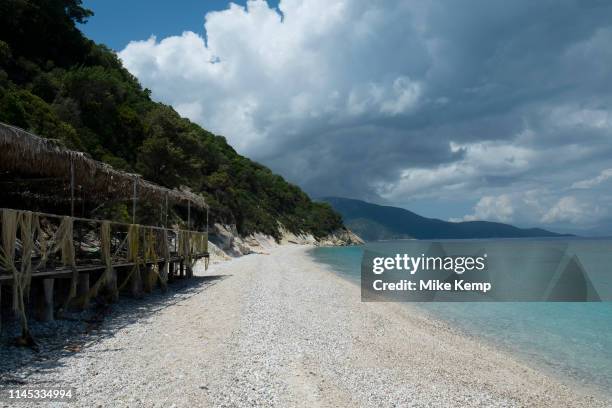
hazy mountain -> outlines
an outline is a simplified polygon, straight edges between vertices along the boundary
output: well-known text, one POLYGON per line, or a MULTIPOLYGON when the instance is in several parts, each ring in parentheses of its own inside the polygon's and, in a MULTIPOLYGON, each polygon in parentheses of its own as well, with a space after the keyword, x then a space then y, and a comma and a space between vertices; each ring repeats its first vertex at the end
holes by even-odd
POLYGON ((358 200, 336 197, 326 197, 319 199, 332 205, 332 207, 342 215, 345 225, 367 241, 407 238, 428 239, 495 238, 536 237, 555 237, 564 235, 537 228, 524 229, 501 223, 484 221, 452 222, 423 217, 413 212, 401 208, 378 205, 358 200))

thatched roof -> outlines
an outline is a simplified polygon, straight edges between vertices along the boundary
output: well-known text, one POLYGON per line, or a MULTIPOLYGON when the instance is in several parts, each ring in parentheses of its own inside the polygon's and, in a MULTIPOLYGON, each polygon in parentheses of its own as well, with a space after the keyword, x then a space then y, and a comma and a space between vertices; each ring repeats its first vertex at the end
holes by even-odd
POLYGON ((82 187, 89 196, 99 199, 131 199, 133 195, 134 183, 136 183, 139 199, 161 202, 167 197, 170 203, 187 205, 188 201, 192 205, 199 208, 208 208, 202 197, 185 189, 169 189, 145 180, 138 174, 132 174, 117 170, 107 164, 94 160, 85 153, 71 150, 64 147, 57 141, 40 137, 18 128, 0 122, 0 171, 23 176, 32 176, 63 179, 69 183, 71 176, 71 162, 74 168, 75 184, 82 187))

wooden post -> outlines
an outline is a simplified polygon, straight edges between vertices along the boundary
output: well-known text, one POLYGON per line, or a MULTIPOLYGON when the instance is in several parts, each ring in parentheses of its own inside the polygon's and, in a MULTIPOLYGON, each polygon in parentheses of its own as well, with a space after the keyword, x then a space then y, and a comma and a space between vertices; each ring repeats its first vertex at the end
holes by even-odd
POLYGON ((85 197, 83 187, 81 184, 79 187, 81 195, 81 215, 83 218, 87 218, 85 210, 86 206, 85 205, 85 197))
POLYGON ((209 266, 210 257, 208 249, 209 247, 209 208, 207 204, 206 209, 206 235, 205 254, 204 252, 205 257, 204 262, 205 266, 205 270, 207 270, 209 266))
POLYGON ((132 224, 136 223, 136 215, 137 195, 137 178, 135 175, 133 185, 133 196, 132 215, 132 224))
POLYGON ((170 262, 169 265, 168 279, 169 281, 174 279, 175 269, 175 262, 170 262))
POLYGON ((189 278, 192 275, 191 270, 191 266, 189 256, 190 258, 191 250, 191 232, 192 228, 191 221, 191 209, 190 200, 188 200, 188 226, 187 231, 188 229, 187 238, 188 242, 187 243, 187 251, 189 255, 187 259, 185 259, 186 263, 184 263, 184 268, 183 272, 185 276, 189 278))
MULTIPOLYGON (((160 278, 159 281, 159 286, 163 293, 164 292, 165 292, 167 288, 168 276, 168 271, 167 266, 168 264, 164 262, 159 262, 154 265, 157 269, 158 274, 160 278), (164 285, 164 281, 165 279, 165 283, 164 285)), ((153 274, 152 279, 154 284, 157 283, 157 274, 153 274)))
POLYGON ((81 302, 77 305, 79 308, 86 309, 89 305, 89 300, 90 280, 89 273, 80 273, 77 284, 77 296, 79 299, 82 298, 81 302))
POLYGON ((138 270, 139 271, 134 271, 131 278, 130 286, 131 293, 134 298, 141 298, 142 296, 142 280, 140 271, 138 270))
POLYGON ((165 210, 164 227, 167 228, 168 226, 168 195, 166 192, 165 197, 165 210))
POLYGON ((153 281, 154 273, 152 269, 154 265, 145 265, 145 271, 144 275, 143 284, 144 292, 147 293, 151 293, 153 289, 153 281))
POLYGON ((187 230, 191 231, 191 209, 190 202, 188 199, 188 217, 187 230))
POLYGON ((110 295, 110 300, 115 302, 118 298, 117 277, 117 272, 113 267, 111 274, 110 282, 109 280, 106 284, 106 288, 108 292, 110 295))
MULTIPOLYGON (((80 258, 83 254, 83 240, 84 236, 83 231, 83 223, 78 221, 77 226, 77 230, 78 246, 76 254, 77 258, 80 258)), ((83 217, 85 217, 84 212, 84 197, 83 190, 82 186, 79 186, 81 201, 82 202, 81 215, 83 217)))
MULTIPOLYGON (((171 238, 170 231, 168 228, 168 193, 165 194, 165 215, 163 228, 164 227, 166 231, 166 241, 164 245, 167 249, 168 253, 166 254, 168 258, 171 258, 172 256, 170 248, 170 244, 167 240, 171 238)), ((165 265, 167 265, 166 276, 167 281, 171 280, 172 270, 172 264, 169 259, 166 259, 165 265)))
POLYGON ((74 163, 72 159, 70 161, 70 180, 71 206, 71 217, 74 217, 74 198, 75 192, 74 167, 74 163))
POLYGON ((50 322, 54 321, 54 278, 49 278, 47 279, 43 279, 43 289, 44 295, 43 308, 40 317, 42 321, 46 322, 50 322))

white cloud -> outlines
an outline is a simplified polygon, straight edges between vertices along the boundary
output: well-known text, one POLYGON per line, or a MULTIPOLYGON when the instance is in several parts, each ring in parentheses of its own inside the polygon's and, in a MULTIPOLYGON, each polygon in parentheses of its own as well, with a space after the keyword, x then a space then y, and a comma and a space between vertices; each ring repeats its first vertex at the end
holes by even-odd
POLYGON ((561 106, 559 107, 555 107, 551 113, 551 118, 553 122, 562 127, 584 128, 607 129, 612 128, 612 112, 602 109, 578 108, 570 106, 561 106))
POLYGON ((543 223, 566 222, 575 223, 573 224, 579 223, 590 217, 593 214, 590 214, 592 210, 586 205, 579 202, 574 196, 567 196, 561 198, 554 206, 543 215, 541 220, 543 223))
MULTIPOLYGON (((247 1, 246 8, 233 4, 226 10, 207 14, 205 21, 207 40, 192 31, 158 41, 154 36, 145 41, 132 41, 119 55, 126 67, 153 91, 153 96, 174 105, 179 112, 217 133, 225 135, 240 152, 257 157, 262 154, 263 144, 306 132, 314 118, 321 122, 336 122, 365 114, 372 118, 405 115, 417 109, 422 91, 421 84, 398 70, 396 65, 387 61, 385 57, 391 50, 380 46, 384 38, 384 28, 394 7, 377 8, 365 1, 343 2, 283 0, 279 5, 284 17, 262 0, 247 1)), ((402 8, 402 16, 407 24, 387 46, 411 47, 413 30, 409 9, 402 8)))
POLYGON ((533 189, 535 190, 522 191, 491 196, 484 196, 475 204, 473 213, 460 217, 451 218, 450 221, 472 221, 476 220, 497 221, 507 223, 513 223, 520 220, 521 225, 547 225, 583 227, 591 227, 601 220, 609 217, 609 213, 601 207, 575 196, 564 196, 558 199, 551 191, 544 189, 533 189))
POLYGON ((603 169, 599 175, 593 178, 583 180, 575 182, 572 184, 571 188, 578 189, 587 189, 592 188, 606 181, 612 177, 612 168, 607 169, 603 169))
POLYGON ((465 221, 486 220, 490 221, 511 222, 514 211, 511 198, 507 195, 502 195, 498 196, 486 196, 481 198, 476 205, 474 209, 475 210, 474 214, 467 215, 462 219, 465 221))
POLYGON ((461 160, 433 168, 407 168, 402 170, 399 179, 391 183, 377 185, 378 193, 387 200, 397 200, 404 196, 409 195, 417 196, 430 194, 433 189, 452 189, 482 183, 482 177, 504 177, 513 176, 529 170, 531 160, 537 156, 536 152, 524 147, 517 146, 512 143, 492 142, 484 142, 461 144, 450 142, 449 149, 453 154, 462 154, 461 160))
POLYGON ((357 86, 349 92, 347 100, 347 112, 351 115, 361 115, 373 113, 378 113, 389 116, 394 116, 407 113, 414 109, 417 105, 421 91, 421 87, 419 83, 412 81, 407 77, 399 76, 391 84, 383 84, 369 83, 364 86, 357 86))

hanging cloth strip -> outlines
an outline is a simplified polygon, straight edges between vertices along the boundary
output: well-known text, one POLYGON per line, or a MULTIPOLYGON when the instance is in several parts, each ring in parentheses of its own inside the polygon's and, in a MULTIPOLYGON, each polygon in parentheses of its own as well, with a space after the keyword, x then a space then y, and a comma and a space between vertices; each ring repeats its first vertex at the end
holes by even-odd
POLYGON ((24 291, 23 285, 24 281, 21 275, 21 270, 18 270, 15 264, 15 256, 17 240, 17 233, 21 217, 21 212, 6 209, 2 211, 2 246, 0 256, 0 261, 2 265, 6 270, 10 271, 13 276, 13 310, 20 321, 22 329, 22 335, 27 335, 29 331, 25 314, 24 300, 22 295, 24 291))
MULTIPOLYGON (((102 221, 100 228, 100 256, 105 270, 85 296, 89 298, 95 298, 102 287, 113 279, 113 266, 112 268, 113 259, 111 252, 111 225, 109 221, 102 221)), ((116 292, 116 287, 112 289, 116 292)), ((88 299, 81 299, 84 301, 88 299)), ((112 294, 116 296, 116 293, 112 294)))
MULTIPOLYGON (((30 338, 26 309, 26 304, 29 295, 32 276, 32 258, 35 247, 35 243, 34 236, 40 231, 38 215, 28 211, 21 211, 5 209, 2 212, 2 245, 0 249, 0 263, 2 267, 11 272, 13 277, 13 302, 12 306, 13 310, 20 322, 22 330, 22 338, 26 340, 30 338), (18 231, 21 245, 20 252, 20 267, 17 269, 16 260, 16 252, 18 240, 18 231)), ((40 239, 44 240, 42 234, 40 239)), ((46 252, 46 243, 44 244, 46 252)))
MULTIPOLYGON (((158 265, 159 260, 156 251, 156 237, 154 228, 148 227, 144 232, 144 261, 145 265, 151 263, 150 271, 156 274, 155 279, 161 282, 161 276, 159 272, 158 265)), ((152 285, 156 282, 150 281, 146 283, 152 285)), ((151 279, 151 276, 146 276, 146 279, 151 279)))
POLYGON ((78 271, 76 267, 75 250, 74 246, 73 223, 74 221, 72 217, 65 216, 62 219, 56 235, 57 242, 60 247, 62 264, 72 269, 72 273, 69 294, 60 312, 66 310, 69 304, 76 295, 78 276, 78 271))
POLYGON ((131 224, 129 227, 127 236, 128 252, 128 262, 134 263, 130 272, 124 281, 119 287, 118 289, 120 292, 131 279, 137 279, 140 274, 140 268, 141 260, 139 256, 140 238, 140 226, 136 224, 131 224))
POLYGON ((169 243, 168 230, 163 228, 162 233, 161 252, 164 259, 164 265, 162 270, 160 274, 160 281, 162 286, 162 290, 166 290, 167 286, 169 272, 170 258, 170 250, 169 243))

